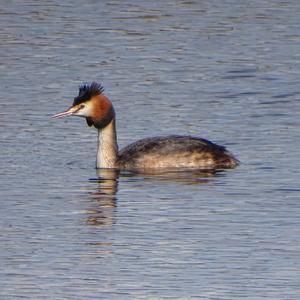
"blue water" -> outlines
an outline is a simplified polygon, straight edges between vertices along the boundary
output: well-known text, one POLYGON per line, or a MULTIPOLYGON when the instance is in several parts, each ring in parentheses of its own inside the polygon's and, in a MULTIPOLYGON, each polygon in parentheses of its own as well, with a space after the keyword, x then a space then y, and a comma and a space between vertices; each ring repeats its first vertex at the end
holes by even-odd
POLYGON ((300 66, 300 4, 296 1, 164 1, 160 2, 136 1, 25 1, 0 2, 0 104, 0 144, 1 158, 0 181, 0 299, 210 299, 300 299, 300 160, 299 156, 300 66), (94 167, 98 134, 79 119, 49 120, 49 116, 70 106, 81 82, 101 81, 116 110, 119 142, 121 147, 139 138, 168 134, 189 134, 203 137, 224 145, 243 162, 237 169, 210 174, 198 172, 186 173, 142 174, 103 172, 97 173, 94 167))

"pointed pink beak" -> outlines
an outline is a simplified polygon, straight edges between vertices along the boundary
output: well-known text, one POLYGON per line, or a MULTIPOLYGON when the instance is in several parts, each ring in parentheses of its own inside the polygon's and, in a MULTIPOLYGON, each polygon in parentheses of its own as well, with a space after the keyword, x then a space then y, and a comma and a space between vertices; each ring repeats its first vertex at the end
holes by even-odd
POLYGON ((70 108, 66 111, 59 113, 56 114, 50 117, 52 119, 56 118, 55 119, 61 118, 67 116, 72 116, 74 113, 74 109, 71 109, 74 107, 72 107, 70 108))

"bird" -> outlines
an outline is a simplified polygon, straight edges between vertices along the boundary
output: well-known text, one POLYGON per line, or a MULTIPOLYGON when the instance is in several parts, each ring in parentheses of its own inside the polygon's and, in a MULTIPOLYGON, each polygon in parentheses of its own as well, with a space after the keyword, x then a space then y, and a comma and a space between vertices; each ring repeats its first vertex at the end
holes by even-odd
POLYGON ((126 146, 119 151, 118 148, 116 126, 116 114, 112 103, 104 93, 104 89, 102 85, 96 82, 82 84, 79 87, 79 93, 74 99, 72 106, 65 111, 56 114, 51 117, 56 119, 68 116, 76 116, 85 118, 88 126, 94 126, 98 131, 98 147, 96 159, 96 169, 102 169, 136 170, 195 169, 211 170, 234 168, 239 165, 239 161, 224 147, 202 138, 191 136, 177 135, 159 136, 141 139, 126 146))

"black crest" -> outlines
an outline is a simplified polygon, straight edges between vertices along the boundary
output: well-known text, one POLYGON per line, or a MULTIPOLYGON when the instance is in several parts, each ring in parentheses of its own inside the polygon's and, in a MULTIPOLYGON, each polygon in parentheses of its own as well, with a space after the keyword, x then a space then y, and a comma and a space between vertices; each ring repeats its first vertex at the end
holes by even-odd
POLYGON ((104 90, 103 86, 101 84, 94 82, 90 83, 92 84, 84 84, 80 86, 79 87, 79 92, 78 96, 74 98, 73 106, 85 102, 89 100, 93 97, 102 93, 104 90))

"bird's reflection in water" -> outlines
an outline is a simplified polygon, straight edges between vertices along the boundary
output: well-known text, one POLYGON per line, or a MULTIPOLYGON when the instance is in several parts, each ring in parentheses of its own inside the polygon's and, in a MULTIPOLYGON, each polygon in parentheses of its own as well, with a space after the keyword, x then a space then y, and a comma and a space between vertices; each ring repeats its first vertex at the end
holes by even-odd
POLYGON ((212 177, 221 176, 225 172, 221 170, 216 170, 186 169, 180 169, 182 170, 174 169, 165 169, 163 170, 149 170, 141 172, 122 171, 121 174, 123 177, 132 178, 137 178, 145 180, 150 180, 154 182, 156 181, 175 182, 181 184, 189 185, 200 184, 206 184, 212 180, 212 177))
POLYGON ((93 208, 89 210, 89 216, 86 222, 90 225, 101 226, 105 226, 112 225, 115 219, 114 216, 117 205, 116 204, 117 200, 116 196, 118 185, 118 181, 119 171, 114 169, 97 169, 97 178, 90 179, 91 182, 95 182, 98 184, 96 190, 90 193, 90 197, 93 201, 93 208))
POLYGON ((89 209, 89 215, 86 222, 90 225, 101 226, 113 225, 115 222, 115 214, 117 206, 117 200, 116 195, 118 188, 119 175, 124 179, 124 184, 132 182, 150 180, 154 183, 159 181, 160 185, 162 181, 169 182, 174 182, 185 185, 206 184, 210 182, 214 176, 223 176, 225 173, 221 170, 183 170, 149 170, 141 172, 137 171, 121 171, 114 169, 97 169, 97 177, 89 180, 97 183, 97 189, 89 194, 92 201, 93 208, 89 209))

